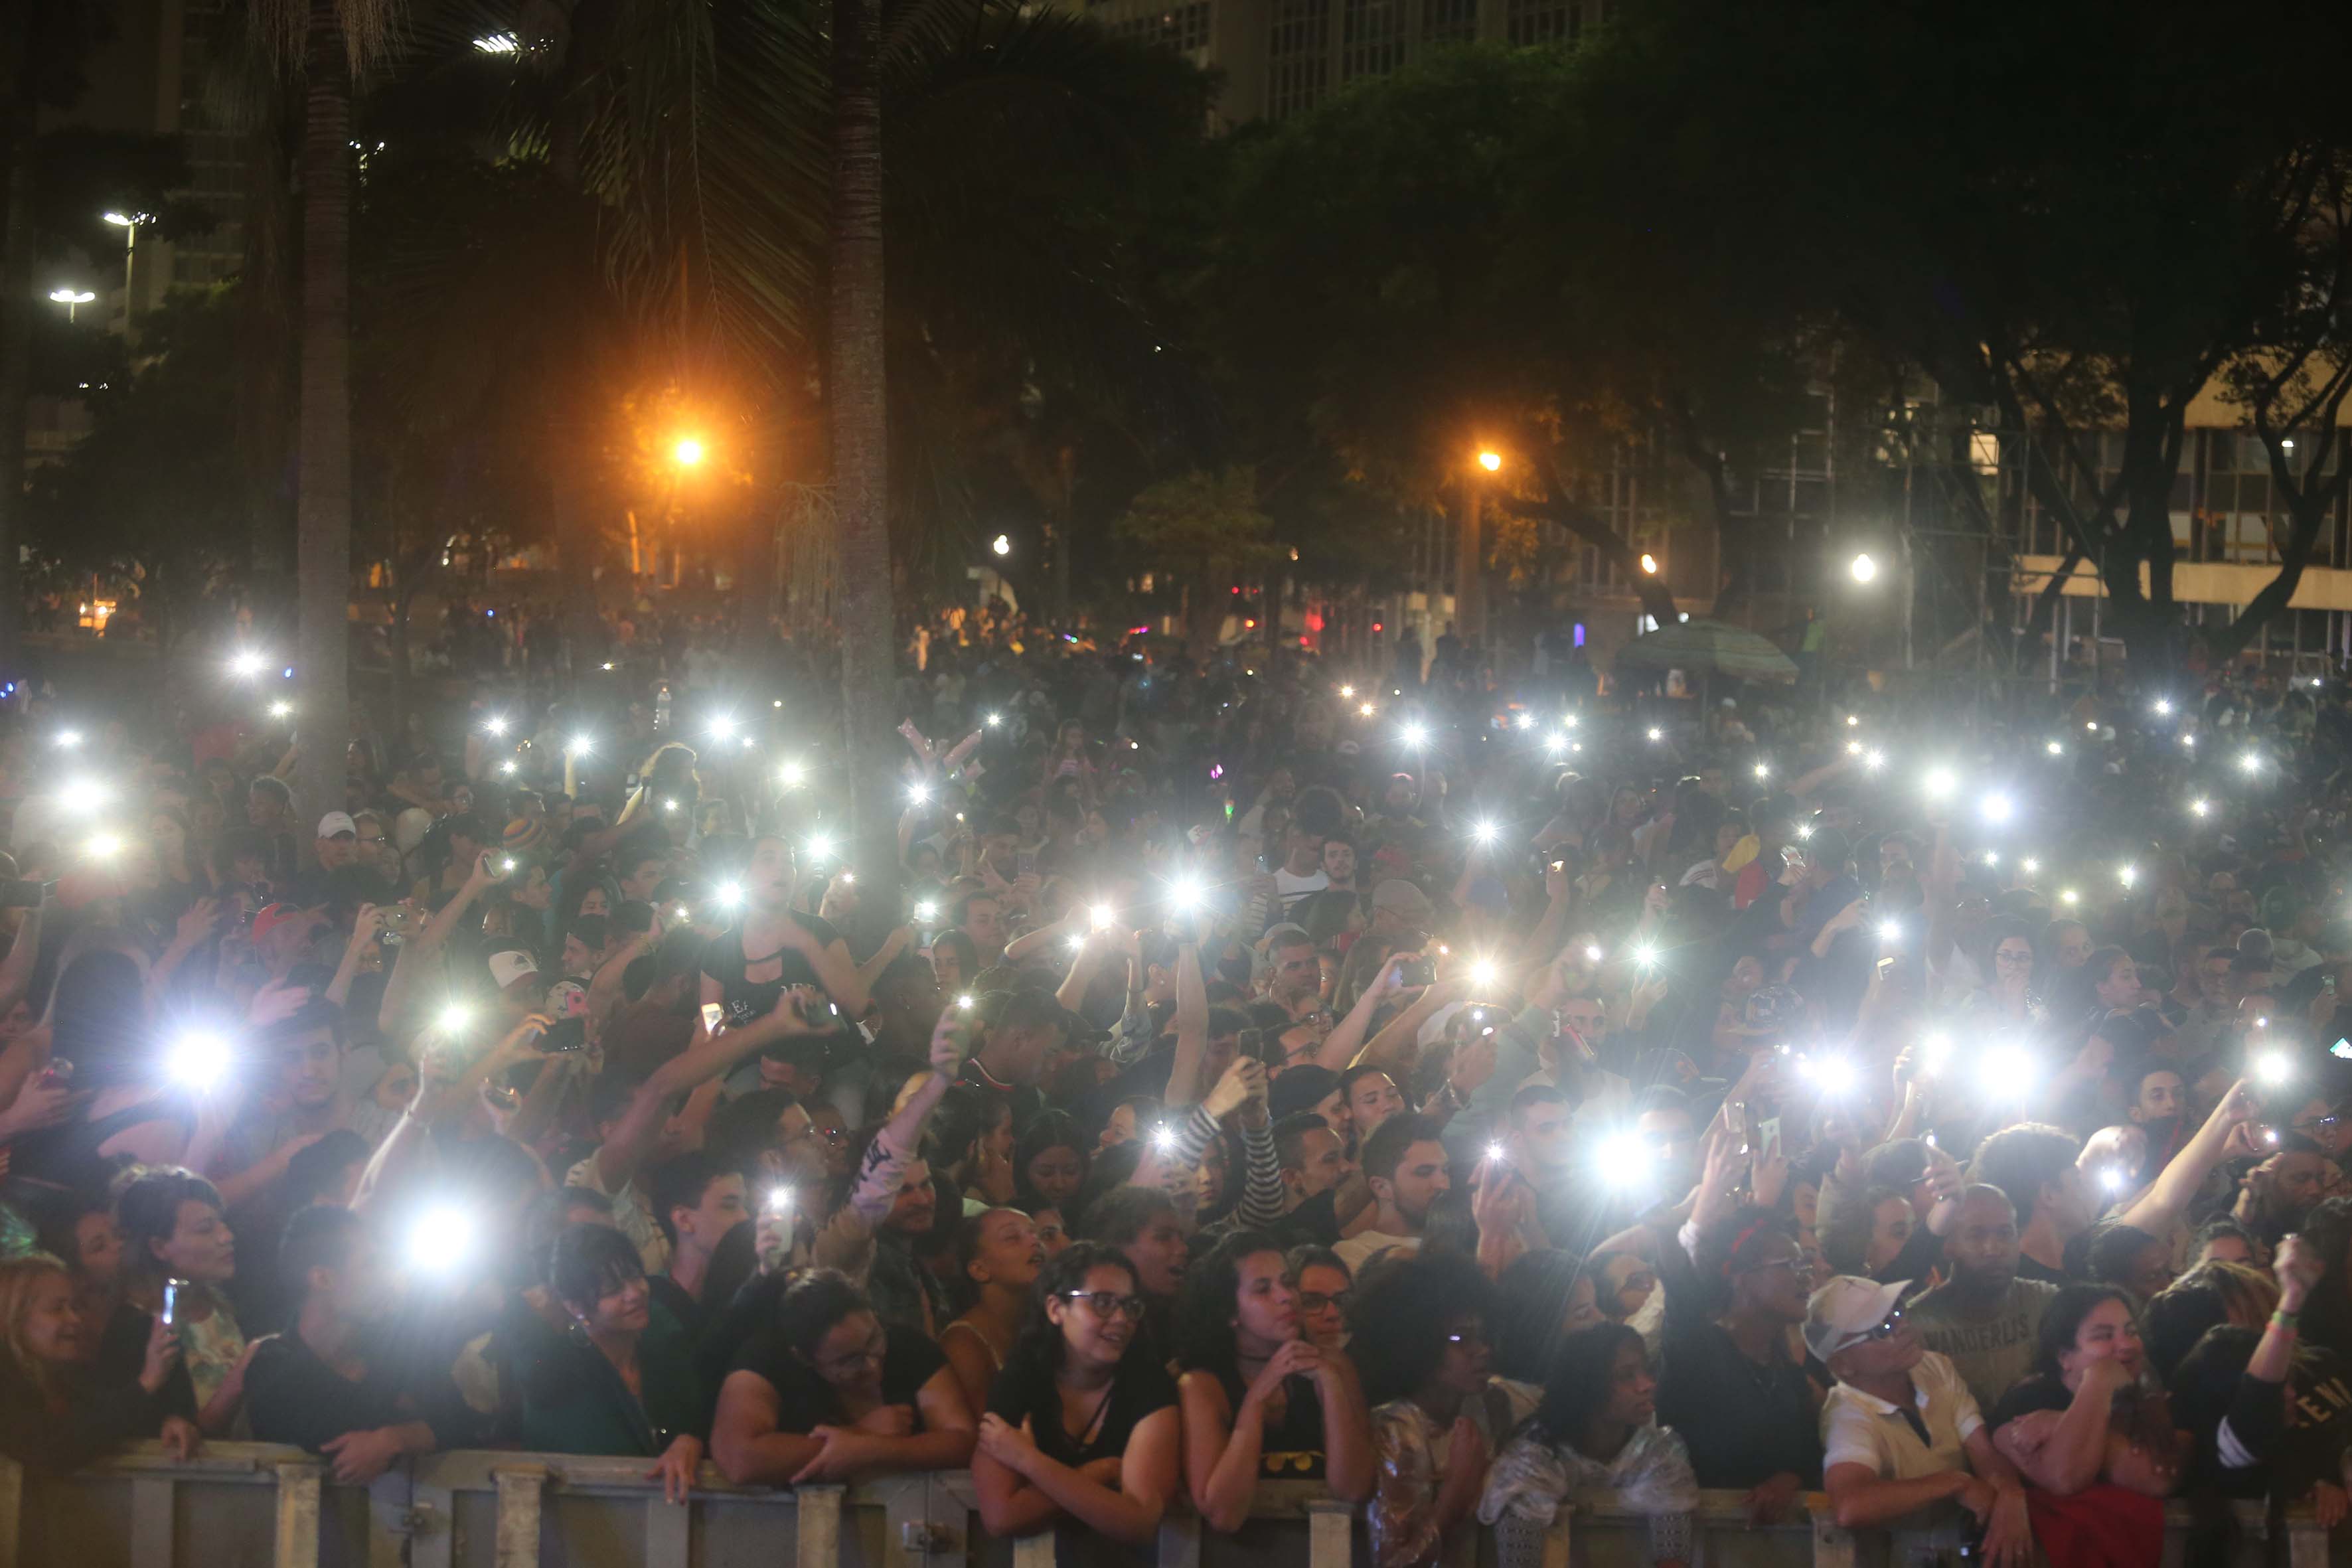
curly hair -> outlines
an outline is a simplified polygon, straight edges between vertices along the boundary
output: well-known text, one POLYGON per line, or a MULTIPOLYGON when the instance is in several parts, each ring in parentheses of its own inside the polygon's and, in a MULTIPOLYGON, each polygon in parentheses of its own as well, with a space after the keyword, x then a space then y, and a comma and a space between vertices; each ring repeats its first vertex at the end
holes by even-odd
POLYGON ((2209 1330, 2227 1323, 2256 1328, 2265 1322, 2279 1301, 2276 1284, 2261 1271, 2243 1265, 2210 1261, 2193 1268, 2149 1301, 2142 1316, 2143 1337, 2149 1358, 2159 1373, 2169 1378, 2183 1358, 2209 1330))
POLYGON ((145 1167, 128 1171, 116 1192, 116 1215, 123 1239, 123 1268, 131 1278, 157 1281, 163 1279, 166 1268, 150 1243, 168 1243, 177 1227, 182 1205, 191 1201, 203 1203, 220 1212, 226 1205, 214 1184, 190 1171, 177 1167, 145 1167))
POLYGON ((787 1347, 804 1360, 812 1360, 820 1342, 832 1328, 855 1312, 873 1310, 869 1299, 844 1273, 831 1268, 814 1268, 800 1275, 784 1291, 775 1309, 775 1324, 787 1347))
POLYGON ((1550 1372, 1561 1342, 1569 1302, 1583 1266, 1577 1255, 1545 1247, 1527 1252, 1504 1269, 1497 1281, 1498 1316, 1495 1335, 1496 1370, 1506 1378, 1540 1384, 1550 1372))
POLYGON ((1434 1373, 1445 1350, 1448 1326, 1470 1318, 1492 1322, 1496 1316, 1493 1289, 1478 1271, 1412 1258, 1375 1264, 1360 1279, 1349 1306, 1349 1352, 1363 1380, 1368 1404, 1375 1405, 1411 1394, 1434 1373))
POLYGON ((1284 1258, 1282 1241, 1268 1233, 1243 1230, 1226 1236, 1203 1258, 1191 1263, 1180 1288, 1171 1321, 1176 1363, 1182 1370, 1204 1369, 1213 1373, 1230 1385, 1235 1381, 1238 1352, 1234 1322, 1243 1259, 1263 1252, 1284 1258))
POLYGON ((1545 1394, 1533 1416, 1534 1425, 1554 1442, 1571 1445, 1595 1414, 1606 1406, 1610 1399, 1616 1357, 1629 1343, 1648 1357, 1640 1331, 1622 1323, 1601 1323, 1564 1337, 1544 1382, 1545 1394))

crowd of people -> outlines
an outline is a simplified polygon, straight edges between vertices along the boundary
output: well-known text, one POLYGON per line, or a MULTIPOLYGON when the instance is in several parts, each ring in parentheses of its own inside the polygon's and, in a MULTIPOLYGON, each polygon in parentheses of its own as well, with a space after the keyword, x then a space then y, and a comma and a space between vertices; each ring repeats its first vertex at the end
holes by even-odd
POLYGON ((302 1446, 357 1482, 409 1456, 463 1447, 638 1457, 678 1501, 709 1460, 731 1482, 777 1485, 970 1467, 987 1531, 1143 1546, 1180 1499, 1218 1531, 1242 1528, 1262 1481, 1309 1479, 1364 1507, 1376 1568, 1436 1563, 1481 1531, 1543 1531, 1577 1491, 1611 1488, 1648 1519, 1654 1561, 1691 1560, 1701 1489, 1736 1490, 1756 1522, 1801 1518, 1810 1494, 1853 1529, 1948 1505, 1990 1563, 2158 1562, 2166 1498, 2307 1504, 2342 1526, 2352 1440, 2352 1050, 2335 1010, 2352 972, 2345 900, 2347 688, 2098 690, 2000 710, 1805 692, 1709 707, 1600 699, 1582 677, 1477 710, 1426 710, 1395 672, 1001 647, 932 659, 901 683, 904 752, 856 776, 761 691, 636 689, 604 713, 485 686, 447 742, 380 768, 357 746, 344 800, 297 802, 281 735, 149 734, 37 701, 1 745, 12 848, 0 882, 0 1452, 66 1468, 141 1437, 181 1455, 233 1436, 302 1446))

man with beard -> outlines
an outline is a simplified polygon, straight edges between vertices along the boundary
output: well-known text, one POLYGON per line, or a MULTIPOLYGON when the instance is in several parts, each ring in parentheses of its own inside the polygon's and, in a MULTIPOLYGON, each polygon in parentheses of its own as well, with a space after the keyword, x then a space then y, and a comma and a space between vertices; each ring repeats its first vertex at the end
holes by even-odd
POLYGON ((2032 1369, 2041 1317, 2060 1289, 2053 1283, 2018 1278, 2019 1234, 2014 1207, 2001 1189, 1979 1183, 1964 1189, 1954 1222, 1943 1243, 1947 1280, 1912 1300, 1906 1310, 1926 1348, 1950 1360, 1982 1407, 1989 1408, 2032 1369))
POLYGON ((1361 1168, 1374 1198, 1370 1225, 1339 1243, 1334 1250, 1357 1276, 1374 1256, 1392 1248, 1407 1256, 1417 1252, 1431 1207, 1437 1197, 1450 1190, 1449 1160, 1442 1141, 1443 1127, 1436 1120, 1418 1112, 1389 1116, 1362 1144, 1361 1168))

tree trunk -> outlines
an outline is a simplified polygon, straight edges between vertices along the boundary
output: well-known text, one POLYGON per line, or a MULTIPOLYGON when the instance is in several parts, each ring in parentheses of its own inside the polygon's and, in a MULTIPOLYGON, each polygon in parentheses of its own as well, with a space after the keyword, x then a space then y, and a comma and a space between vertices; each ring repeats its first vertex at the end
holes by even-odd
MULTIPOLYGON (((878 782, 887 770, 887 731, 895 708, 890 554, 887 521, 886 334, 884 318, 883 177, 878 70, 879 0, 833 0, 835 129, 831 265, 830 395, 840 593, 842 717, 848 779, 878 782)), ((852 834, 880 842, 896 820, 891 793, 861 787, 849 790, 852 834)))
POLYGON ((297 655, 300 714, 306 742, 298 768, 298 815, 310 817, 342 807, 346 750, 351 733, 348 673, 352 484, 349 385, 349 284, 351 79, 345 45, 333 0, 312 0, 307 45, 306 119, 303 155, 301 352, 297 560, 299 628, 297 655))
POLYGON ((19 79, 9 84, 5 107, 5 207, 0 217, 0 668, 18 677, 17 652, 23 595, 20 568, 22 521, 25 511, 26 433, 29 394, 35 290, 32 212, 37 137, 37 6, 27 5, 21 10, 16 30, 19 79))
POLYGON ((247 513, 248 588, 258 605, 283 604, 289 560, 287 472, 293 365, 293 317, 297 307, 289 237, 293 220, 284 121, 274 92, 270 109, 241 140, 246 160, 244 265, 236 289, 238 315, 236 441, 247 513))

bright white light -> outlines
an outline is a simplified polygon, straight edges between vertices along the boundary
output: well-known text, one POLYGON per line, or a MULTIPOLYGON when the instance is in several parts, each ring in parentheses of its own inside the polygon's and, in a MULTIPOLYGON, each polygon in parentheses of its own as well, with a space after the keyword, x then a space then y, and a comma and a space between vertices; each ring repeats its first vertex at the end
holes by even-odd
POLYGON ((2021 862, 2022 869, 2029 873, 2036 873, 2040 868, 2040 863, 2038 858, 2028 857, 2021 862))
POLYGON ((1179 879, 1171 887, 1170 899, 1171 907, 1179 912, 1188 912, 1199 907, 1203 896, 1203 889, 1197 880, 1187 878, 1179 879))
POLYGON ((1499 830, 1494 823, 1483 820, 1473 826, 1473 838, 1479 844, 1490 844, 1496 838, 1499 830))
POLYGON ((757 743, 753 736, 746 734, 741 739, 741 748, 747 750, 753 749, 757 743))
POLYGON ((410 1268, 418 1273, 446 1277, 457 1273, 470 1262, 477 1243, 478 1228, 471 1213, 454 1205, 443 1205, 427 1211, 412 1225, 407 1237, 406 1258, 410 1268))
POLYGON ((249 678, 259 675, 267 667, 266 656, 255 650, 242 650, 233 655, 229 662, 232 673, 237 676, 249 678))
POLYGON ((1815 829, 1813 824, 1808 821, 1799 823, 1796 827, 1796 835, 1800 840, 1808 840, 1813 836, 1815 829))
POLYGON ((663 807, 665 811, 674 812, 678 809, 678 802, 673 798, 664 799, 663 807))
POLYGON ((2118 869, 2118 879, 2125 888, 2128 889, 2135 885, 2137 873, 2135 866, 2126 865, 2118 869))
POLYGON ((1940 767, 1929 770, 1923 782, 1924 790, 1929 799, 1939 800, 1948 797, 1957 787, 1957 777, 1951 769, 1940 767))
POLYGON ((518 772, 518 763, 511 757, 501 762, 499 770, 503 774, 511 775, 518 772))
POLYGON ((283 719, 290 715, 293 710, 290 702, 281 700, 269 704, 268 714, 274 718, 283 719))
POLYGON ((2085 724, 2085 731, 2095 734, 2098 731, 2099 726, 2096 721, 2087 721, 2085 724))
POLYGON ((1981 804, 1981 812, 1986 820, 1996 823, 2007 822, 2012 815, 2012 802, 2003 794, 1996 793, 1987 795, 1981 804))
POLYGON ((1174 1129, 1164 1126, 1155 1131, 1152 1137, 1152 1143, 1157 1151, 1163 1153, 1171 1152, 1176 1147, 1177 1134, 1174 1129))
POLYGON ((1603 951, 1598 944, 1589 944, 1584 951, 1587 961, 1591 963, 1599 963, 1604 956, 1603 951))
POLYGON ((1067 940, 1067 947, 1074 952, 1082 951, 1085 945, 1086 938, 1082 935, 1074 933, 1067 940))
POLYGON ((577 735, 572 739, 567 748, 568 754, 578 755, 593 752, 593 738, 586 735, 577 735))
POLYGON ((1759 780, 1767 779, 1770 773, 1769 764, 1759 762, 1754 765, 1753 772, 1755 777, 1759 780))
POLYGON ((79 746, 84 737, 76 730, 63 730, 58 731, 55 737, 55 744, 63 749, 72 749, 79 746))
POLYGON ((2154 710, 2158 716, 2168 716, 2172 710, 2172 706, 2168 700, 2158 698, 2153 705, 2154 710))
POLYGON ((2202 817, 2210 814, 2210 804, 2206 799, 2200 797, 2190 803, 2190 809, 2195 816, 2202 817))
POLYGON ((1621 1184, 1643 1178, 1654 1155, 1654 1151, 1635 1134, 1619 1133, 1603 1139, 1597 1147, 1596 1152, 1604 1179, 1621 1184))
POLYGON ((1488 1142, 1486 1152, 1488 1161, 1499 1163, 1507 1157, 1506 1146, 1500 1142, 1488 1142))
POLYGON ((1883 752, 1874 749, 1865 752, 1864 760, 1866 770, 1874 772, 1884 766, 1886 760, 1883 752))
POLYGON ((1517 727, 1524 729, 1529 729, 1534 727, 1536 721, 1534 715, 1523 711, 1517 718, 1517 727))
POLYGON ((1496 964, 1487 960, 1477 960, 1469 964, 1468 972, 1473 984, 1482 988, 1489 987, 1495 984, 1497 977, 1496 964))
POLYGON ((101 781, 89 778, 76 778, 67 782, 57 797, 61 807, 76 814, 87 813, 109 804, 113 798, 113 790, 101 781))
POLYGON ((738 883, 730 882, 720 885, 714 892, 715 900, 723 908, 733 908, 740 906, 745 899, 741 886, 738 883))
POLYGON ((1866 584, 1874 580, 1878 571, 1877 563, 1867 552, 1856 554, 1851 563, 1850 570, 1854 581, 1866 584))
POLYGON ((2273 1051, 2262 1055, 2255 1063, 2255 1075, 2260 1081, 2267 1085, 2281 1085, 2294 1078, 2294 1064, 2284 1052, 2273 1051))
POLYGON ((1841 1095, 1851 1091, 1856 1084, 1857 1073, 1852 1063, 1843 1058, 1831 1057, 1807 1059, 1805 1073, 1824 1095, 1841 1095))
POLYGON ((229 1044, 215 1033, 197 1032, 182 1037, 173 1046, 167 1068, 170 1078, 185 1088, 202 1091, 214 1088, 228 1072, 232 1060, 229 1044))
POLYGON ((2048 754, 2053 756, 2063 755, 2063 744, 2055 740, 2047 742, 2045 749, 2048 754))
POLYGON ((1355 689, 1352 684, 1344 684, 1339 688, 1339 694, 1344 699, 1352 699, 1355 694, 1355 689))
POLYGON ((1548 750, 1554 752, 1565 752, 1569 742, 1564 735, 1556 733, 1546 738, 1545 743, 1548 750))
POLYGON ((1425 727, 1418 723, 1411 723, 1402 727, 1400 733, 1403 743, 1409 747, 1419 748, 1426 743, 1427 732, 1425 727))
POLYGON ((437 1019, 438 1029, 445 1035, 454 1035, 463 1032, 471 1023, 471 1011, 462 1005, 451 1005, 443 1009, 437 1019))
POLYGON ((938 916, 939 907, 935 901, 926 900, 916 905, 914 911, 917 921, 925 924, 929 924, 935 921, 938 916))
POLYGON ((92 858, 110 859, 121 853, 124 846, 124 840, 117 834, 102 833, 92 837, 86 846, 87 852, 92 858))
POLYGON ((473 47, 479 52, 494 55, 514 54, 520 52, 520 43, 512 34, 500 33, 478 37, 473 40, 473 47))
POLYGON ((1663 740, 1663 732, 1661 729, 1656 727, 1652 727, 1647 731, 1647 738, 1653 742, 1663 740))
POLYGON ((1997 1099, 2016 1099, 2028 1090, 2038 1077, 2038 1067, 2032 1056, 2021 1047, 2010 1046, 1997 1047, 1986 1053, 1982 1062, 1983 1086, 1989 1095, 1997 1099))
POLYGON ((2183 745, 2193 749, 2196 743, 2195 735, 2184 733, 2180 738, 2183 745))
POLYGON ((1846 716, 1845 721, 1848 727, 1858 727, 1860 721, 1858 715, 1851 714, 1846 716))
POLYGON ((2061 891, 2060 897, 2063 903, 2071 906, 2079 903, 2079 895, 2075 889, 2067 889, 2061 891))
POLYGON ((2264 763, 2260 753, 2249 751, 2242 755, 2239 764, 2242 769, 2249 773, 2259 772, 2264 763))
POLYGON ((821 861, 830 858, 834 852, 834 842, 830 835, 819 833, 811 836, 807 842, 807 851, 813 860, 821 861))
POLYGON ((1376 710, 1374 704, 1368 700, 1359 705, 1359 713, 1360 717, 1369 718, 1373 716, 1376 710))
POLYGON ((999 727, 1002 722, 1001 713, 992 712, 986 715, 984 721, 987 727, 999 727))
POLYGON ((1862 743, 1858 741, 1851 741, 1846 745, 1847 754, 1858 756, 1862 754, 1864 749, 1862 743))
POLYGON ((991 548, 993 553, 1000 557, 1008 556, 1012 548, 1008 537, 1001 532, 992 539, 991 548))
POLYGON ((779 769, 779 775, 782 783, 788 787, 798 786, 804 779, 804 767, 799 763, 786 763, 779 769))
POLYGON ((2125 1173, 2120 1168, 2111 1165, 2103 1168, 2100 1173, 2099 1183, 2103 1190, 2111 1194, 2123 1192, 2126 1179, 2125 1173))
POLYGON ((483 727, 486 732, 494 736, 501 736, 506 733, 508 726, 507 721, 501 717, 493 716, 486 721, 483 727))
POLYGON ((1997 867, 2000 861, 2000 856, 1996 851, 1987 850, 1982 857, 1984 864, 1989 867, 1997 867))
POLYGON ((916 804, 924 804, 929 800, 929 788, 927 784, 919 782, 910 785, 908 793, 909 800, 916 804))
POLYGON ((1576 715, 1570 714, 1562 719, 1562 728, 1572 731, 1578 727, 1579 719, 1576 715))
POLYGON ((1097 904, 1091 907, 1089 916, 1092 928, 1098 931, 1109 929, 1115 921, 1116 912, 1113 907, 1108 904, 1097 904))
POLYGON ((1938 1033, 1930 1033, 1921 1039, 1917 1058, 1920 1071, 1930 1076, 1939 1073, 1949 1054, 1950 1042, 1948 1037, 1938 1033))
POLYGON ((1637 964, 1643 967, 1654 966, 1657 961, 1658 953, 1655 947, 1648 944, 1641 944, 1634 947, 1633 953, 1637 964))
POLYGON ((1883 942, 1889 943, 1899 942, 1903 934, 1901 925, 1896 921, 1889 921, 1880 923, 1879 933, 1883 942))
POLYGON ((974 997, 970 994, 961 994, 957 1000, 957 1005, 960 1010, 970 1011, 974 1005, 974 997))

